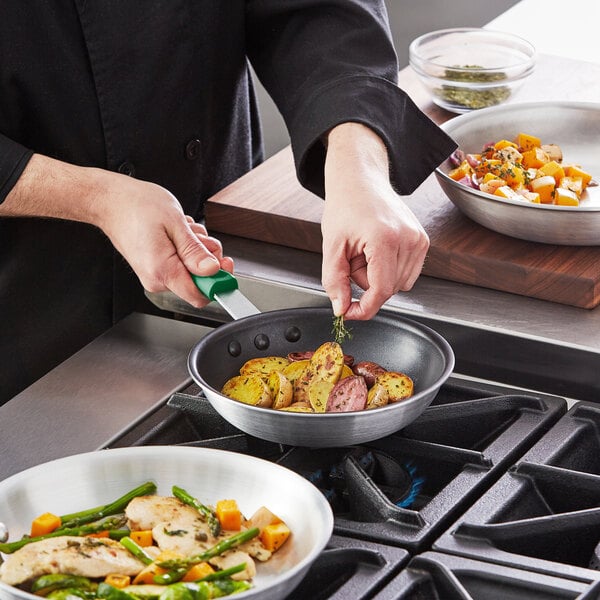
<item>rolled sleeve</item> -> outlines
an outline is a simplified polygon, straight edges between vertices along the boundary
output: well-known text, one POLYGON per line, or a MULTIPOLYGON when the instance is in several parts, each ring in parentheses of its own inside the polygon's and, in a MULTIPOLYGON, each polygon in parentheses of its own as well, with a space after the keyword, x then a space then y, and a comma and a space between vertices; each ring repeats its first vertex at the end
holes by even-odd
POLYGON ((12 140, 4 135, 0 134, 0 203, 3 202, 16 183, 26 166, 33 153, 33 151, 12 140))
POLYGON ((404 91, 386 79, 364 75, 357 75, 335 80, 317 90, 297 113, 289 126, 298 177, 303 186, 319 196, 324 197, 324 174, 325 148, 321 140, 324 133, 339 124, 346 122, 358 122, 370 127, 382 138, 388 150, 391 182, 397 192, 404 195, 412 193, 429 175, 456 147, 455 142, 421 111, 404 91))

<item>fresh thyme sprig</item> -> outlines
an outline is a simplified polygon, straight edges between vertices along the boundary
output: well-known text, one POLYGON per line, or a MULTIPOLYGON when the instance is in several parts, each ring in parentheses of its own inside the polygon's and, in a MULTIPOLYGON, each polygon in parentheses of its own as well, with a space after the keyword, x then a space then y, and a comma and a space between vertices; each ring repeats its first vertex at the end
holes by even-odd
POLYGON ((343 315, 333 316, 333 324, 331 332, 334 337, 334 341, 341 345, 346 339, 352 339, 352 330, 346 326, 343 315))

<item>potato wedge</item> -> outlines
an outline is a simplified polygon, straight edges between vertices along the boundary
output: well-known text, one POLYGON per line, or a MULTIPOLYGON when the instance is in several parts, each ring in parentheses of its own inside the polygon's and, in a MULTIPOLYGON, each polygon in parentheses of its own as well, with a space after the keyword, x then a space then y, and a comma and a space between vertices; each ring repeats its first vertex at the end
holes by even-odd
POLYGON ((293 384, 308 366, 311 362, 307 359, 304 360, 299 360, 290 362, 283 370, 282 372, 289 381, 293 384))
POLYGON ((388 401, 391 403, 403 400, 412 396, 414 385, 412 379, 407 375, 397 372, 387 372, 377 376, 375 384, 382 385, 387 391, 389 396, 388 401))
POLYGON ((364 378, 361 376, 354 375, 338 381, 334 386, 328 398, 326 408, 326 412, 345 412, 360 411, 366 408, 368 390, 364 378))
POLYGON ((290 362, 287 358, 278 356, 270 356, 251 359, 245 362, 240 369, 240 375, 258 374, 264 377, 268 377, 273 371, 282 371, 290 362))
POLYGON ((351 367, 346 364, 344 364, 342 368, 342 373, 341 371, 340 379, 341 379, 355 375, 351 367))
POLYGON ((318 413, 324 413, 326 410, 327 402, 330 394, 335 385, 333 381, 315 378, 308 384, 308 395, 310 404, 314 411, 318 413))
POLYGON ((282 372, 276 371, 272 371, 268 378, 267 383, 272 399, 272 408, 279 409, 289 406, 291 404, 293 397, 293 388, 292 384, 285 376, 282 372))
POLYGON ((296 380, 294 384, 294 401, 310 402, 309 391, 309 386, 312 381, 316 379, 333 382, 335 384, 339 380, 344 364, 344 355, 341 346, 335 342, 324 342, 314 353, 309 362, 308 366, 296 380))
POLYGON ((295 402, 288 406, 278 410, 282 411, 293 412, 314 413, 313 409, 308 403, 302 402, 295 402))
POLYGON ((271 407, 272 403, 271 395, 268 387, 259 374, 252 375, 242 375, 236 376, 228 380, 224 385, 221 392, 228 397, 250 405, 266 408, 271 407))
POLYGON ((367 400, 366 407, 367 410, 381 407, 387 405, 389 401, 389 394, 387 390, 383 385, 379 383, 375 383, 369 390, 367 396, 367 400))

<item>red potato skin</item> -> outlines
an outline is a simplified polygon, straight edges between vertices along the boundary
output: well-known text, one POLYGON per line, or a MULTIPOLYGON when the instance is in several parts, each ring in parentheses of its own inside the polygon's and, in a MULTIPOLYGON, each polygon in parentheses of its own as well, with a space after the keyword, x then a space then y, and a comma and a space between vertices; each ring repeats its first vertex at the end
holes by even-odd
POLYGON ((365 409, 367 400, 367 386, 364 377, 356 375, 338 381, 329 395, 326 407, 326 412, 341 412, 360 411, 365 409))
MULTIPOLYGON (((293 362, 303 360, 310 360, 315 351, 304 351, 302 352, 293 352, 288 354, 287 357, 290 362, 293 362)), ((344 354, 344 363, 351 368, 354 362, 354 357, 350 355, 344 354)))
POLYGON ((374 385, 377 376, 386 372, 386 369, 376 363, 369 361, 362 361, 353 365, 352 369, 355 374, 364 377, 366 384, 369 389, 374 385))

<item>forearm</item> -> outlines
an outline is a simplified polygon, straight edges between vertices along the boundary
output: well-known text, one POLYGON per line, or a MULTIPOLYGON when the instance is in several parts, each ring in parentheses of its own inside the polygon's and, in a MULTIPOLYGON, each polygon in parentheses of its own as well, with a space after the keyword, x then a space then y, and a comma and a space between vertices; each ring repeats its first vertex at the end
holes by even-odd
POLYGON ((6 198, 0 205, 0 216, 21 217, 45 217, 65 219, 101 225, 101 199, 107 195, 106 191, 109 184, 109 176, 119 177, 96 168, 79 167, 34 153, 16 184, 6 198))
POLYGON ((343 179, 343 174, 351 167, 354 174, 360 179, 367 178, 371 181, 375 179, 389 182, 389 164, 386 146, 378 135, 370 128, 359 123, 349 122, 334 127, 327 136, 327 151, 325 165, 325 179, 326 189, 328 180, 332 177, 343 179))

